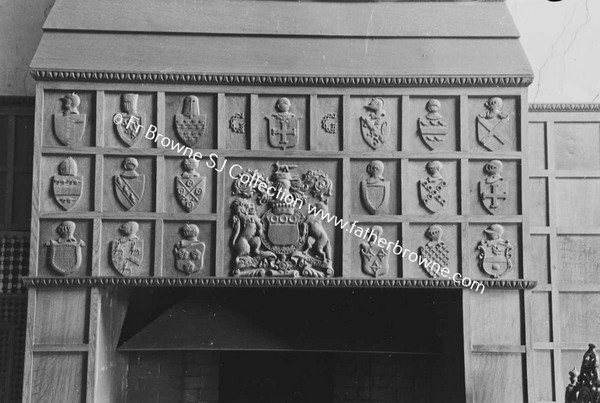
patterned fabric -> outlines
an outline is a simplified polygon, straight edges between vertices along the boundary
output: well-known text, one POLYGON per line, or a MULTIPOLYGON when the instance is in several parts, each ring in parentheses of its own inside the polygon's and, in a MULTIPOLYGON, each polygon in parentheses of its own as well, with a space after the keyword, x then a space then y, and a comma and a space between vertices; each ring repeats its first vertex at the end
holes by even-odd
POLYGON ((25 289, 22 284, 22 277, 28 275, 29 253, 29 241, 28 236, 4 236, 0 238, 0 268, 1 282, 0 294, 9 293, 23 293, 25 289))

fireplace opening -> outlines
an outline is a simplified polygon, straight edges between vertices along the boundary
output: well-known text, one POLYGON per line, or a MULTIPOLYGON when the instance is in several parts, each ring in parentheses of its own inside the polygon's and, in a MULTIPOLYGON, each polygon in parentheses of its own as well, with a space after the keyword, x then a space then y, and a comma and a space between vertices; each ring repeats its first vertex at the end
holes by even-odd
POLYGON ((128 313, 136 317, 129 324, 126 318, 119 352, 129 352, 128 401, 191 402, 235 403, 240 402, 314 403, 351 401, 370 402, 411 402, 464 401, 464 370, 445 371, 445 368, 463 368, 463 350, 461 292, 451 290, 341 289, 206 289, 201 290, 182 290, 169 308, 157 307, 160 291, 139 291, 131 297, 128 313))

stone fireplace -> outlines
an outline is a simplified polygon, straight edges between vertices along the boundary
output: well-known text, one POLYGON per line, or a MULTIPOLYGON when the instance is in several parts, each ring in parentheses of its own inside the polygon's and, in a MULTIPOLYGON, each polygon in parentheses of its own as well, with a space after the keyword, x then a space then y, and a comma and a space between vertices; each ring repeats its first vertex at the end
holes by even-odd
POLYGON ((532 392, 524 380, 532 373, 531 330, 529 251, 528 186, 527 88, 533 77, 506 6, 501 2, 341 2, 209 1, 181 4, 175 1, 57 0, 45 24, 44 35, 30 67, 37 84, 30 266, 24 392, 25 402, 301 402, 526 401, 532 392), (384 238, 413 252, 402 256, 377 241, 384 238), (417 261, 424 257, 449 269, 442 274, 417 261), (486 290, 471 289, 474 280, 486 290))

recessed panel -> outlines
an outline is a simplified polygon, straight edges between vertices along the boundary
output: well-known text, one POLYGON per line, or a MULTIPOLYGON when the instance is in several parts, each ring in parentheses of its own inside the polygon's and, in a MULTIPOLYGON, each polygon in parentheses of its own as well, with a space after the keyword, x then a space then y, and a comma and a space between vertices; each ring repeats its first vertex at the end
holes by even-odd
POLYGON ((149 212, 154 211, 155 205, 155 191, 156 181, 155 170, 156 162, 154 158, 150 157, 130 156, 124 155, 119 157, 113 156, 104 156, 104 163, 103 211, 122 212, 149 212))
POLYGON ((350 197, 352 208, 351 213, 354 215, 358 214, 365 215, 395 215, 400 213, 400 163, 396 160, 351 160, 351 191, 344 196, 350 197))
POLYGON ((476 294, 472 297, 471 312, 471 344, 476 345, 510 345, 517 346, 522 344, 522 327, 521 308, 519 291, 497 290, 486 289, 482 295, 476 294))
POLYGON ((495 95, 491 95, 488 97, 470 97, 468 101, 469 115, 468 128, 469 126, 469 150, 480 152, 503 152, 520 151, 519 119, 517 99, 512 97, 502 97, 495 95))
POLYGON ((205 277, 214 275, 214 263, 215 239, 214 224, 209 222, 195 221, 188 221, 182 222, 168 221, 164 223, 163 243, 164 247, 163 260, 163 276, 168 277, 205 277))
POLYGON ((124 277, 148 277, 154 275, 154 253, 155 247, 154 222, 132 219, 112 220, 103 220, 101 233, 102 245, 99 250, 101 263, 99 269, 99 276, 124 277))
POLYGON ((160 146, 177 150, 177 145, 194 149, 211 149, 216 148, 216 135, 217 125, 216 100, 217 98, 215 94, 194 93, 167 93, 165 96, 165 131, 164 135, 172 141, 165 140, 160 146))
POLYGON ((213 169, 207 167, 207 163, 211 165, 211 160, 207 157, 199 161, 187 158, 165 158, 165 183, 166 189, 161 190, 165 195, 165 211, 173 213, 180 213, 189 214, 191 219, 192 214, 205 214, 215 212, 216 181, 219 175, 227 175, 226 172, 218 173, 213 169))
POLYGON ((92 248, 92 225, 90 220, 73 219, 67 216, 61 220, 56 219, 40 221, 39 239, 40 251, 38 261, 38 276, 85 276, 90 275, 92 248))
POLYGON ((530 122, 528 127, 529 145, 529 166, 531 171, 533 172, 547 169, 547 161, 546 132, 544 123, 530 122))
POLYGON ((293 150, 307 150, 309 142, 308 137, 309 120, 308 97, 283 95, 281 96, 259 96, 258 126, 258 132, 252 134, 258 137, 258 143, 259 149, 272 151, 293 150))
MULTIPOLYGON (((600 326, 600 318, 598 314, 600 310, 600 294, 594 293, 561 293, 560 298, 561 338, 562 343, 580 343, 584 346, 596 340, 600 326)), ((577 362, 573 364, 579 366, 581 362, 582 355, 577 362)))
POLYGON ((491 222, 489 223, 470 223, 468 230, 468 248, 470 254, 462 257, 465 263, 463 267, 463 275, 478 279, 516 279, 521 278, 521 229, 519 224, 499 223, 491 222))
POLYGON ((94 160, 92 156, 82 155, 46 155, 42 163, 42 168, 40 172, 41 188, 41 209, 45 212, 72 212, 93 211, 95 176, 94 160))
POLYGON ((557 267, 558 277, 561 281, 566 282, 596 283, 600 282, 598 274, 600 271, 600 235, 559 235, 557 238, 557 254, 558 258, 557 267))
POLYGON ((444 279, 451 278, 454 273, 460 271, 462 265, 460 261, 460 226, 457 224, 449 224, 441 222, 433 222, 424 224, 410 224, 408 239, 404 240, 403 247, 417 254, 418 258, 409 252, 403 255, 403 277, 410 278, 439 278, 444 279), (442 272, 443 268, 448 268, 448 273, 442 272))
POLYGON ((566 170, 588 170, 592 169, 596 170, 600 169, 600 123, 573 122, 567 123, 555 123, 554 127, 556 168, 566 170))
POLYGON ((250 121, 249 96, 245 95, 225 95, 225 110, 218 113, 224 114, 226 121, 226 126, 219 135, 223 136, 223 131, 225 132, 226 146, 227 149, 237 149, 242 150, 250 148, 250 121))
POLYGON ((394 245, 400 238, 400 233, 398 224, 388 224, 370 223, 360 222, 351 232, 352 263, 344 273, 345 277, 358 278, 367 278, 371 279, 380 278, 396 278, 401 276, 401 270, 400 257, 394 251, 393 247, 387 247, 390 242, 394 245))
POLYGON ((470 188, 469 209, 469 213, 475 215, 501 216, 504 215, 516 215, 520 214, 520 172, 517 161, 491 159, 489 160, 469 160, 469 167, 470 188))
POLYGON ((345 128, 346 136, 350 136, 350 149, 354 151, 375 152, 398 151, 400 142, 399 140, 400 132, 399 99, 394 97, 371 96, 367 97, 352 97, 350 100, 349 115, 348 119, 349 127, 345 128))
POLYGON ((402 138, 402 147, 404 151, 426 152, 453 151, 457 150, 459 132, 458 127, 459 118, 457 97, 440 97, 433 96, 429 97, 410 97, 410 115, 408 118, 408 132, 402 138))
POLYGON ((556 222, 557 226, 571 227, 600 226, 600 210, 596 201, 600 199, 600 179, 564 179, 560 178, 556 180, 556 209, 557 213, 556 222))
POLYGON ((457 161, 449 160, 439 160, 433 158, 426 160, 410 160, 408 173, 404 175, 401 186, 409 188, 406 194, 409 200, 404 203, 408 205, 408 214, 413 215, 437 217, 439 216, 458 215, 460 187, 458 180, 460 176, 458 172, 458 165, 457 161))
POLYGON ((43 139, 42 144, 45 146, 65 146, 69 147, 90 146, 95 145, 96 121, 95 91, 84 91, 66 90, 64 91, 48 91, 44 93, 43 130, 43 139))
POLYGON ((342 125, 343 121, 341 102, 341 97, 337 96, 319 96, 317 99, 317 123, 316 144, 311 145, 311 149, 319 151, 340 151, 341 147, 344 130, 342 125))
POLYGON ((156 125, 156 93, 130 92, 106 92, 104 98, 104 143, 105 147, 129 148, 149 148, 156 147, 156 144, 144 136, 151 125, 156 125))

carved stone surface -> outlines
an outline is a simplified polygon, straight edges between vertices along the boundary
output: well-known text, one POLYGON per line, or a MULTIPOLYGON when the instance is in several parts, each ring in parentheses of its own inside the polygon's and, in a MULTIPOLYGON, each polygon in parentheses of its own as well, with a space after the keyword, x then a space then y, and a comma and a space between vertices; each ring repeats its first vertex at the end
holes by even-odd
POLYGON ((196 170, 199 165, 199 161, 193 158, 188 158, 183 161, 181 165, 184 172, 180 175, 175 177, 175 194, 177 199, 181 205, 188 213, 193 211, 201 202, 205 192, 206 182, 206 177, 200 175, 196 170))
POLYGON ((56 240, 50 240, 45 244, 48 248, 48 265, 56 272, 62 275, 68 275, 76 271, 81 266, 82 260, 82 247, 85 246, 85 242, 74 237, 76 226, 74 222, 70 221, 64 221, 57 227, 56 232, 60 237, 56 240))
POLYGON ((385 103, 383 98, 377 97, 371 100, 368 105, 363 107, 368 113, 359 118, 361 131, 363 138, 370 147, 375 150, 382 146, 389 138, 391 128, 389 121, 386 117, 386 113, 383 108, 385 103))
POLYGON ((232 132, 236 133, 245 134, 245 117, 243 113, 235 113, 229 120, 229 127, 232 132))
POLYGON ((485 164, 484 171, 487 176, 479 181, 478 186, 478 191, 480 200, 483 206, 489 213, 494 214, 502 212, 502 208, 509 195, 509 182, 499 174, 503 171, 503 165, 501 161, 497 160, 493 160, 485 164))
POLYGON ((569 372, 569 376, 570 384, 566 387, 565 396, 565 403, 594 403, 600 401, 600 395, 599 368, 600 360, 595 350, 596 346, 590 343, 586 352, 583 357, 580 372, 575 368, 569 372))
POLYGON ((176 269, 188 275, 202 270, 204 263, 205 243, 198 241, 198 238, 200 231, 197 225, 191 224, 185 224, 180 230, 181 234, 184 239, 176 243, 174 247, 175 264, 176 269))
POLYGON ((327 113, 321 120, 321 128, 327 133, 332 134, 336 134, 337 132, 337 114, 335 113, 327 113))
POLYGON ((486 235, 487 239, 481 240, 477 245, 479 264, 480 269, 493 278, 499 278, 512 268, 513 247, 508 240, 503 239, 504 228, 499 224, 492 224, 484 231, 486 235))
POLYGON ((389 271, 389 252, 387 248, 387 244, 382 248, 377 245, 377 240, 381 237, 383 237, 383 228, 380 226, 372 226, 369 230, 370 234, 367 242, 360 243, 361 267, 363 273, 373 277, 378 277, 386 275, 389 271))
POLYGON ((477 116, 477 139, 481 145, 490 151, 497 151, 503 148, 509 142, 508 138, 510 127, 508 123, 509 119, 509 115, 502 112, 503 100, 499 97, 493 97, 487 100, 484 105, 487 111, 477 116))
POLYGON ((444 165, 439 161, 431 161, 426 164, 426 169, 429 176, 423 179, 418 182, 419 194, 419 198, 425 208, 432 213, 436 213, 442 209, 446 203, 446 200, 444 196, 447 183, 440 173, 444 165))
POLYGON ((136 170, 139 164, 137 158, 129 157, 124 159, 122 163, 123 170, 120 174, 113 176, 113 183, 116 197, 125 209, 130 210, 138 204, 144 195, 145 185, 145 175, 140 175, 136 170))
POLYGON ((114 116, 113 119, 116 131, 119 137, 126 145, 130 147, 136 144, 143 136, 144 132, 142 129, 144 127, 145 123, 144 115, 138 112, 138 94, 128 93, 121 95, 121 106, 122 112, 114 116))
POLYGON ((385 180, 383 176, 385 167, 382 161, 374 160, 369 163, 366 170, 370 177, 360 182, 360 188, 361 198, 366 209, 372 214, 389 214, 390 182, 385 180))
POLYGON ((266 118, 268 122, 268 135, 269 143, 272 147, 284 149, 293 148, 297 146, 299 131, 299 118, 294 113, 290 112, 291 108, 291 101, 287 98, 279 98, 276 103, 276 108, 277 112, 266 118))
POLYGON ((194 147, 205 132, 207 120, 206 119, 206 115, 200 113, 199 100, 197 96, 190 95, 185 97, 183 101, 182 113, 176 114, 174 117, 174 121, 176 132, 178 136, 184 144, 190 147, 194 147))
POLYGON ((81 196, 83 188, 83 176, 77 175, 78 171, 77 165, 74 159, 70 157, 61 162, 58 167, 59 175, 53 176, 52 179, 52 188, 55 201, 65 210, 67 211, 76 205, 81 196))
POLYGON ((271 175, 267 179, 257 171, 248 171, 239 175, 232 185, 233 193, 236 197, 231 204, 231 222, 233 229, 231 240, 231 249, 233 253, 233 276, 240 276, 327 277, 333 275, 331 248, 329 237, 322 224, 319 211, 328 212, 327 200, 332 194, 333 183, 324 172, 319 170, 310 170, 301 176, 294 175, 293 170, 296 166, 276 163, 272 167, 271 175), (317 210, 307 217, 300 209, 310 197, 318 200, 314 206, 317 210), (265 206, 260 217, 256 205, 265 206))
POLYGON ((128 221, 119 227, 120 238, 116 240, 111 241, 111 263, 114 269, 120 274, 124 276, 129 276, 136 273, 142 263, 144 242, 137 235, 139 227, 138 223, 134 221, 128 221))
POLYGON ((422 140, 427 147, 432 150, 434 149, 444 141, 449 129, 447 122, 443 120, 443 117, 440 112, 441 104, 439 100, 435 99, 432 99, 427 102, 426 107, 428 113, 426 116, 418 118, 417 125, 419 134, 422 140))
POLYGON ((53 121, 54 131, 58 139, 63 145, 70 146, 80 145, 84 133, 86 121, 86 114, 80 114, 78 108, 81 102, 80 98, 77 94, 73 92, 59 99, 62 103, 62 113, 57 113, 53 115, 53 121))
POLYGON ((443 229, 440 225, 432 225, 427 230, 425 235, 430 240, 427 244, 419 248, 419 254, 429 261, 422 264, 423 270, 431 277, 441 277, 441 269, 448 266, 450 259, 450 252, 448 247, 444 241, 442 241, 443 229), (433 263, 429 265, 429 262, 436 262, 440 267, 435 266, 433 263))

